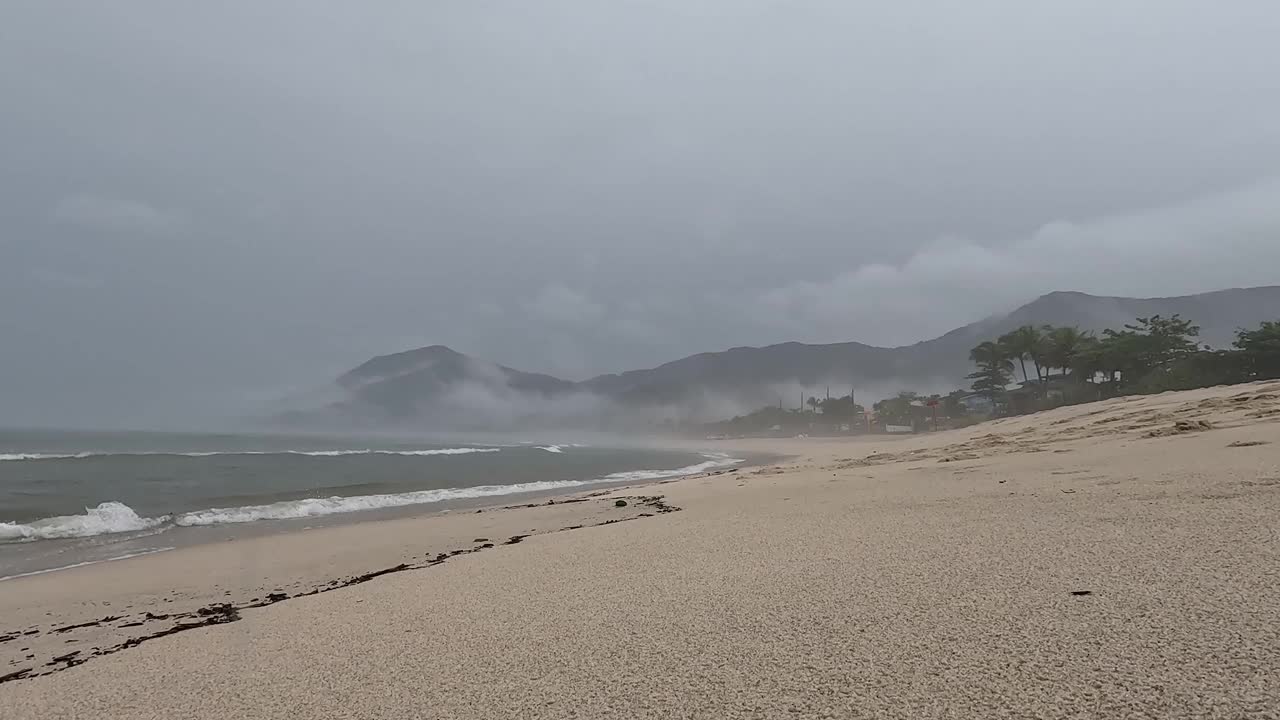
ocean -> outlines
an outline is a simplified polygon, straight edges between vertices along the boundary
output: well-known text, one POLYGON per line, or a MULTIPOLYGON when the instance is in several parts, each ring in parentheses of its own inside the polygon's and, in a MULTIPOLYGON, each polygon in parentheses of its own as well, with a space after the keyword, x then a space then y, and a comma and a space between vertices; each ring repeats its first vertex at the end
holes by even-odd
POLYGON ((165 549, 166 535, 200 527, 258 525, 324 517, 358 519, 358 513, 396 508, 430 511, 468 500, 517 501, 519 495, 681 476, 734 465, 744 460, 719 453, 597 446, 593 444, 532 442, 513 438, 487 438, 485 443, 435 439, 117 432, 0 431, 0 579, 47 569, 31 558, 41 556, 98 560, 165 549))

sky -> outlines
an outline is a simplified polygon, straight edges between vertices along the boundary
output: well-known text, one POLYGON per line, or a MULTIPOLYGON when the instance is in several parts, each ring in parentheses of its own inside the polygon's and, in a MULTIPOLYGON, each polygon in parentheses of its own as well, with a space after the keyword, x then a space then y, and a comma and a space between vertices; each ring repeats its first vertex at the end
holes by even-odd
POLYGON ((480 0, 428 2, 11 0, 0 18, 0 425, 160 426, 242 413, 319 385, 372 356, 435 343, 522 369, 575 378, 657 364, 696 352, 785 341, 910 344, 1062 289, 1127 296, 1163 296, 1280 282, 1280 5, 1271 0, 1078 0, 1072 3, 812 0, 480 0))

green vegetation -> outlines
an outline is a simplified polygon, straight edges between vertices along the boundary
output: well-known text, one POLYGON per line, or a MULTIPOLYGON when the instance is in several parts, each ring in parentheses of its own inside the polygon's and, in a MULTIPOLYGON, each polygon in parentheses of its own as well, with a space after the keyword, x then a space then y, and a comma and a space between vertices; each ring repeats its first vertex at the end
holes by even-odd
POLYGON ((1099 337, 1075 327, 1022 326, 994 340, 982 342, 969 351, 976 370, 968 375, 972 388, 929 397, 908 390, 874 404, 870 422, 863 407, 854 403, 851 396, 822 399, 808 397, 800 408, 766 407, 727 421, 700 426, 703 431, 736 435, 769 434, 841 434, 884 431, 889 426, 908 426, 916 430, 966 426, 994 415, 1014 415, 1123 395, 1151 393, 1280 378, 1280 321, 1264 322, 1256 329, 1238 331, 1232 349, 1216 350, 1198 343, 1200 327, 1176 315, 1167 318, 1157 315, 1137 319, 1119 330, 1107 329, 1099 337), (1020 374, 1021 384, 1013 385, 1020 374))
POLYGON ((1095 341, 1091 333, 1081 331, 1075 327, 1046 327, 1043 334, 1044 356, 1048 366, 1061 369, 1063 378, 1067 376, 1082 354, 1088 350, 1094 345, 1095 341))
POLYGON ((1238 334, 1234 346, 1243 356, 1243 366, 1246 374, 1255 379, 1269 379, 1280 378, 1280 321, 1269 321, 1261 324, 1257 329, 1249 331, 1242 330, 1238 334))
MULTIPOLYGON (((873 409, 880 420, 885 424, 907 426, 924 419, 927 415, 920 401, 924 399, 917 393, 912 391, 904 391, 898 393, 895 397, 882 400, 873 404, 873 409)), ((931 398, 936 400, 937 396, 931 398)))
POLYGON ((1016 329, 1000 337, 997 343, 1007 357, 1011 360, 1017 360, 1020 365, 1024 382, 1029 381, 1026 364, 1027 358, 1031 359, 1037 375, 1037 380, 1042 380, 1040 358, 1044 350, 1045 342, 1041 330, 1031 325, 1027 325, 1016 329))
POLYGON ((966 377, 974 381, 972 388, 974 392, 988 398, 994 407, 1000 400, 1014 370, 1013 362, 1006 348, 997 342, 987 341, 970 350, 970 359, 976 364, 978 369, 966 377))
POLYGON ((1265 322, 1254 330, 1239 330, 1232 350, 1217 350, 1198 344, 1200 327, 1177 315, 1166 318, 1158 315, 1141 318, 1119 330, 1105 329, 1100 338, 1074 327, 1023 326, 993 341, 982 342, 969 353, 977 371, 967 376, 973 381, 972 392, 989 399, 999 414, 1016 414, 1121 395, 1162 392, 1280 377, 1280 322, 1265 322), (1016 362, 1022 370, 1023 383, 1020 388, 1006 389, 1016 362), (1026 368, 1028 360, 1036 375, 1033 379, 1026 368))
POLYGON ((855 403, 850 394, 842 397, 821 399, 810 397, 804 402, 807 409, 785 409, 780 406, 768 406, 734 418, 705 426, 704 431, 736 435, 748 435, 770 433, 796 434, 811 432, 819 425, 825 431, 841 430, 844 426, 852 427, 865 422, 865 408, 855 403))

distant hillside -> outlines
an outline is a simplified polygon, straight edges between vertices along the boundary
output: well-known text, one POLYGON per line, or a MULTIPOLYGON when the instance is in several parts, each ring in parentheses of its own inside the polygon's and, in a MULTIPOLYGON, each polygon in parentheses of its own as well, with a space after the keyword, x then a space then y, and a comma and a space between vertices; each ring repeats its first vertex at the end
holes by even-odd
POLYGON ((697 354, 653 368, 603 375, 578 384, 542 374, 527 373, 469 357, 440 345, 374 358, 337 379, 336 384, 346 398, 319 411, 292 415, 290 420, 422 425, 450 428, 497 427, 535 423, 598 427, 671 418, 715 419, 776 401, 797 402, 799 393, 820 394, 826 386, 843 395, 853 388, 870 400, 899 389, 944 390, 964 386, 969 367, 968 352, 974 345, 1025 324, 1075 325, 1086 330, 1116 329, 1140 316, 1180 314, 1202 326, 1202 341, 1217 347, 1228 347, 1237 329, 1280 318, 1280 286, 1221 291, 1181 297, 1143 299, 1093 296, 1076 292, 1052 292, 1003 316, 993 317, 954 330, 934 339, 896 348, 881 348, 854 342, 827 344, 788 343, 697 354))
POLYGON ((793 385, 815 390, 830 384, 844 394, 851 385, 882 389, 895 382, 904 388, 920 385, 964 386, 964 377, 971 369, 967 354, 974 345, 1026 324, 1074 325, 1097 332, 1109 327, 1118 329, 1140 316, 1180 314, 1202 325, 1202 341, 1218 347, 1229 346, 1237 328, 1255 326, 1264 320, 1280 318, 1280 286, 1222 291, 1182 297, 1151 299, 1099 297, 1076 292, 1053 292, 1002 316, 990 318, 953 330, 935 339, 897 348, 881 348, 858 343, 818 344, 786 343, 756 348, 740 348, 691 356, 651 369, 597 377, 584 383, 586 387, 629 404, 666 403, 693 398, 708 391, 768 402, 777 400, 776 386, 793 385))
POLYGON ((1070 326, 1097 332, 1107 328, 1117 329, 1139 317, 1179 314, 1201 326, 1201 341, 1218 348, 1228 347, 1234 339, 1236 330, 1280 317, 1280 285, 1256 288, 1224 290, 1194 295, 1163 298, 1133 298, 1094 296, 1077 292, 1056 292, 1045 295, 1007 315, 982 321, 951 331, 941 337, 909 347, 942 347, 963 346, 965 352, 975 344, 1026 324, 1070 326))
POLYGON ((437 345, 374 358, 339 377, 335 382, 345 395, 345 399, 314 412, 290 414, 291 423, 378 425, 386 424, 403 425, 421 424, 442 427, 484 427, 494 423, 499 413, 510 417, 520 408, 572 393, 577 389, 574 383, 542 374, 528 373, 469 357, 444 346, 437 345))
POLYGON ((374 358, 339 377, 336 382, 340 386, 365 396, 386 394, 398 397, 407 396, 422 398, 433 397, 457 382, 469 381, 500 384, 516 391, 530 392, 550 395, 572 390, 575 384, 543 374, 528 373, 468 357, 445 346, 437 345, 374 358))

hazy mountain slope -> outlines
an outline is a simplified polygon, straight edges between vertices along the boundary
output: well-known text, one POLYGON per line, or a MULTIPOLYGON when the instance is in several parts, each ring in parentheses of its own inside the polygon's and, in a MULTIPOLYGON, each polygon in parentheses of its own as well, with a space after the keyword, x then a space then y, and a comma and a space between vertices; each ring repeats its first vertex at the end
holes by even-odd
POLYGON ((1056 292, 1045 295, 1003 316, 991 318, 956 329, 937 338, 904 348, 921 354, 955 359, 967 373, 967 351, 980 342, 994 338, 1022 325, 1072 325, 1098 333, 1107 328, 1119 329, 1139 317, 1179 314, 1201 326, 1201 341, 1219 349, 1229 347, 1238 328, 1255 326, 1264 321, 1280 318, 1280 285, 1256 288, 1224 290, 1194 295, 1163 298, 1133 298, 1094 296, 1077 292, 1056 292))
POLYGON ((474 380, 487 383, 498 383, 515 390, 552 394, 568 391, 574 388, 574 383, 543 374, 526 372, 472 358, 440 345, 436 345, 374 358, 338 378, 336 382, 344 388, 355 389, 378 387, 382 393, 393 390, 410 391, 414 388, 433 388, 462 380, 474 380))
POLYGON ((467 426, 488 424, 486 414, 506 404, 514 405, 522 401, 553 398, 575 392, 576 384, 542 374, 528 373, 469 357, 444 346, 437 345, 374 358, 338 378, 335 383, 347 392, 347 398, 324 409, 323 415, 330 420, 346 417, 363 422, 406 422, 430 420, 449 425, 467 426))
POLYGON ((847 376, 851 365, 857 367, 863 375, 871 377, 890 377, 895 371, 895 351, 856 343, 813 345, 792 342, 758 348, 742 347, 716 353, 705 353, 685 358, 651 369, 597 377, 583 384, 589 389, 630 403, 671 402, 693 391, 742 392, 753 386, 777 382, 794 382, 807 385, 821 384, 831 378, 847 376))
POLYGON ((1280 318, 1280 286, 1222 291, 1183 297, 1144 299, 1093 296, 1076 292, 1050 293, 1003 316, 990 318, 953 330, 938 338, 898 348, 880 348, 857 343, 819 344, 786 343, 757 348, 736 348, 722 352, 695 355, 651 369, 597 377, 584 385, 630 403, 669 402, 692 391, 705 390, 749 395, 754 387, 790 384, 812 388, 833 384, 843 393, 852 385, 883 387, 885 383, 898 382, 905 388, 914 383, 943 383, 959 387, 970 370, 968 351, 977 344, 1025 324, 1075 325, 1087 330, 1117 329, 1141 316, 1180 314, 1201 324, 1203 340, 1217 347, 1229 346, 1237 327, 1258 325, 1263 320, 1280 318))
POLYGON ((354 418, 365 422, 418 423, 456 427, 471 427, 527 421, 591 425, 629 420, 649 421, 672 417, 712 419, 766 403, 797 402, 800 390, 818 394, 828 385, 841 396, 854 387, 868 400, 901 389, 941 390, 964 386, 969 367, 968 352, 974 345, 1025 324, 1075 325, 1087 330, 1118 328, 1140 316, 1179 314, 1202 325, 1202 341, 1217 347, 1228 347, 1237 329, 1280 317, 1280 286, 1229 290, 1180 297, 1143 299, 1093 296, 1076 292, 1054 292, 1007 313, 970 324, 933 339, 903 347, 881 348, 854 342, 830 344, 787 343, 697 354, 648 369, 604 375, 579 383, 513 369, 469 357, 439 345, 374 358, 336 379, 347 399, 324 409, 328 418, 354 418))

